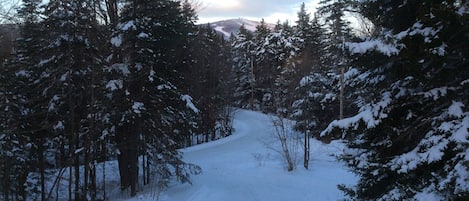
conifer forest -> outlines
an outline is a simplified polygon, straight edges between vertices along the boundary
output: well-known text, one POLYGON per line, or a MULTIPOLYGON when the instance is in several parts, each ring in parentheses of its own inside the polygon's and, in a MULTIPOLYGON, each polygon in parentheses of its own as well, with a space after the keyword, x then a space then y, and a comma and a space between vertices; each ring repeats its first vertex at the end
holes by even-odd
MULTIPOLYGON (((445 200, 469 200, 469 2, 462 0, 382 0, 320 0, 318 9, 312 14, 303 4, 298 10, 296 22, 281 21, 269 25, 263 19, 254 31, 243 26, 229 37, 219 33, 208 24, 197 24, 198 2, 189 0, 23 0, 16 8, 14 19, 4 23, 14 27, 17 33, 12 46, 0 45, 0 177, 0 200, 58 200, 59 187, 68 200, 106 200, 107 161, 117 161, 121 190, 127 189, 131 196, 138 196, 138 185, 156 184, 161 188, 170 188, 171 182, 191 182, 191 175, 202 172, 199 166, 185 161, 180 149, 230 136, 233 132, 233 111, 240 107, 292 120, 295 132, 304 136, 306 153, 306 141, 312 137, 326 143, 336 140, 344 141, 347 147, 337 159, 359 177, 357 185, 338 185, 350 200, 419 200, 421 193, 435 194, 445 200)), ((305 153, 304 166, 308 168, 308 158, 305 153)))

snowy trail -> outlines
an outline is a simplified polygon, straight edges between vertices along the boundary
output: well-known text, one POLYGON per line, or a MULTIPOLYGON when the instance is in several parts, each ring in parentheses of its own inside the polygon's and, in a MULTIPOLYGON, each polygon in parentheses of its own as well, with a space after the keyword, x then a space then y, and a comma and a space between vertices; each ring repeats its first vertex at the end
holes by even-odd
MULTIPOLYGON (((193 184, 175 184, 162 194, 159 200, 176 201, 316 201, 338 200, 343 197, 343 193, 337 189, 337 185, 342 183, 349 184, 355 183, 357 179, 353 174, 345 170, 344 166, 329 155, 341 151, 342 145, 338 144, 325 145, 317 141, 311 141, 311 157, 310 170, 305 170, 299 162, 298 168, 292 172, 287 172, 279 155, 272 149, 267 148, 266 143, 274 142, 272 124, 268 116, 255 112, 243 110, 239 110, 235 116, 234 124, 235 132, 232 136, 216 141, 184 149, 184 161, 199 165, 202 169, 202 174, 191 176, 193 184)), ((144 192, 133 200, 156 200, 155 196, 144 192)), ((303 159, 300 155, 297 159, 303 159)))
POLYGON ((281 159, 277 153, 265 145, 266 140, 272 139, 273 130, 269 116, 250 111, 239 110, 234 121, 235 132, 232 136, 218 141, 189 148, 184 151, 184 160, 202 166, 203 174, 193 176, 193 186, 188 185, 172 188, 166 193, 166 199, 174 201, 246 201, 267 200, 271 201, 332 200, 341 199, 342 194, 335 186, 340 183, 348 183, 356 179, 352 174, 344 170, 344 167, 328 155, 330 151, 335 152, 334 147, 321 147, 319 142, 313 142, 311 170, 305 170, 300 166, 293 172, 287 172, 283 166, 281 159))

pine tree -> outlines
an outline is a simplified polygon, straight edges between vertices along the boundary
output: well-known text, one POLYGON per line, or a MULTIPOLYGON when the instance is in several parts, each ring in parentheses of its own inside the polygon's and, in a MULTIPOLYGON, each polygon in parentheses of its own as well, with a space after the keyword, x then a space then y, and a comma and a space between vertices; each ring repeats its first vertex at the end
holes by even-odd
POLYGON ((259 25, 256 26, 256 30, 254 32, 255 39, 253 40, 259 45, 264 42, 264 40, 271 31, 268 26, 264 19, 262 19, 259 25))
POLYGON ((167 0, 161 1, 128 1, 123 11, 121 19, 111 40, 116 52, 113 56, 114 62, 109 68, 109 75, 107 87, 109 91, 110 102, 113 106, 112 121, 115 126, 115 140, 119 150, 118 157, 122 188, 131 187, 131 195, 135 195, 138 175, 138 162, 139 146, 143 153, 151 157, 147 162, 159 176, 162 187, 166 186, 170 176, 176 176, 183 181, 188 181, 187 165, 181 159, 181 155, 177 150, 181 145, 183 139, 179 139, 182 133, 189 132, 193 129, 191 122, 187 122, 191 115, 190 109, 197 110, 193 105, 190 96, 184 94, 181 87, 184 82, 180 72, 186 65, 184 60, 188 45, 188 37, 191 33, 193 24, 183 12, 180 2, 167 0), (144 142, 139 141, 144 138, 144 142))
POLYGON ((187 78, 190 86, 189 90, 200 111, 199 113, 200 119, 199 128, 197 133, 204 135, 202 140, 197 134, 196 139, 192 139, 188 142, 194 142, 199 143, 217 139, 231 134, 231 126, 229 122, 231 121, 230 114, 226 114, 228 106, 231 100, 230 83, 231 65, 228 45, 224 38, 220 35, 208 25, 199 28, 197 37, 191 45, 194 64, 187 73, 187 78))
MULTIPOLYGON (((31 187, 40 186, 42 200, 46 199, 45 179, 46 181, 45 169, 49 167, 58 167, 69 166, 72 173, 72 163, 75 168, 74 175, 70 174, 69 198, 81 199, 87 192, 88 170, 82 175, 79 169, 81 150, 85 152, 85 159, 88 153, 87 147, 91 144, 86 139, 91 138, 90 127, 87 120, 89 111, 88 106, 92 104, 89 98, 93 89, 91 72, 99 65, 98 51, 95 45, 97 40, 92 33, 97 33, 96 17, 90 7, 91 1, 50 1, 45 5, 43 14, 38 12, 39 1, 26 1, 19 13, 25 20, 22 37, 19 41, 19 48, 15 64, 17 68, 18 86, 21 90, 15 91, 17 95, 22 95, 24 100, 21 123, 15 127, 32 141, 32 151, 35 162, 31 166, 40 167, 36 170, 32 169, 28 171, 37 171, 40 176, 39 184, 26 184, 31 187), (44 156, 59 153, 59 157, 48 158, 44 156), (81 185, 81 178, 85 178, 85 184, 81 185), (40 15, 44 16, 44 20, 39 20, 40 15), (72 189, 72 181, 76 187, 72 189), (42 30, 47 27, 47 33, 42 30)), ((92 161, 88 157, 86 161, 92 161)))
POLYGON ((255 90, 256 86, 255 85, 256 79, 254 75, 254 51, 256 47, 253 39, 253 35, 242 25, 240 29, 239 33, 234 40, 231 45, 233 60, 233 70, 236 74, 235 83, 237 83, 235 87, 234 98, 235 104, 240 107, 245 108, 255 109, 259 107, 257 100, 257 94, 255 90))
POLYGON ((350 26, 350 22, 346 20, 345 16, 346 12, 350 10, 352 3, 350 0, 322 0, 318 9, 318 13, 321 18, 325 21, 325 25, 327 29, 329 46, 326 47, 326 51, 328 51, 330 57, 331 57, 328 64, 334 68, 345 61, 346 56, 344 50, 343 44, 348 41, 352 38, 350 26))
MULTIPOLYGON (((31 133, 31 124, 26 117, 31 113, 30 106, 26 92, 33 90, 25 87, 30 81, 30 71, 24 67, 32 64, 33 52, 38 49, 37 45, 38 41, 36 36, 40 31, 39 20, 38 1, 25 1, 18 13, 24 23, 21 30, 21 36, 18 40, 18 46, 17 55, 1 69, 0 77, 2 85, 0 92, 0 107, 3 112, 0 116, 1 122, 0 129, 0 133, 3 137, 0 141, 1 151, 0 156, 4 162, 0 170, 2 179, 1 187, 4 200, 26 200, 26 195, 34 192, 28 192, 27 188, 33 189, 31 185, 26 182, 27 177, 29 173, 35 171, 37 154, 36 156, 37 145, 31 133)), ((33 190, 41 190, 37 188, 33 190)))
POLYGON ((298 71, 296 80, 298 81, 301 77, 311 72, 313 68, 317 68, 318 65, 314 63, 318 58, 319 55, 315 54, 316 50, 321 49, 314 44, 315 40, 320 39, 314 35, 314 29, 311 18, 310 13, 307 12, 306 8, 304 3, 301 4, 300 10, 297 14, 297 19, 295 28, 295 36, 303 40, 302 46, 300 48, 299 54, 296 59, 297 67, 298 71))
MULTIPOLYGON (((302 37, 307 40, 309 45, 304 48, 306 53, 300 51, 300 55, 306 55, 310 55, 305 58, 302 56, 300 58, 302 63, 297 65, 306 67, 303 73, 300 74, 301 78, 298 82, 298 86, 295 88, 296 96, 293 105, 293 112, 291 116, 296 120, 295 129, 309 136, 320 138, 319 133, 325 128, 329 122, 333 120, 338 112, 335 103, 337 99, 337 86, 338 80, 336 74, 329 72, 325 61, 326 53, 324 50, 327 45, 327 30, 320 25, 318 16, 316 13, 314 18, 306 24, 306 21, 303 20, 305 25, 298 27, 308 27, 309 38, 302 37), (303 63, 301 60, 307 60, 303 63)), ((307 17, 299 17, 299 19, 304 19, 307 17)))
POLYGON ((393 1, 387 2, 365 1, 361 13, 382 29, 378 37, 368 39, 361 43, 352 43, 347 46, 360 56, 366 71, 355 78, 371 96, 357 101, 362 101, 360 111, 357 115, 340 121, 332 122, 322 135, 337 133, 354 136, 355 140, 350 140, 350 149, 341 157, 361 178, 357 185, 348 188, 342 187, 352 199, 363 200, 425 200, 431 198, 438 200, 464 200, 468 198, 469 192, 468 180, 469 170, 467 158, 469 114, 467 110, 469 95, 467 88, 468 63, 465 55, 469 55, 467 48, 469 27, 467 24, 469 4, 464 2, 448 2, 436 3, 429 1, 393 1), (377 52, 382 54, 379 61, 370 60, 377 52))
POLYGON ((29 126, 22 121, 27 120, 23 117, 29 112, 26 106, 26 99, 23 93, 16 93, 26 89, 19 85, 21 79, 17 78, 18 69, 15 64, 9 63, 1 68, 0 75, 2 82, 0 86, 0 108, 3 112, 0 116, 0 146, 0 158, 3 162, 0 166, 0 196, 3 200, 26 200, 26 194, 32 192, 26 192, 27 180, 28 174, 34 170, 34 156, 35 144, 32 140, 32 137, 21 128, 21 126, 29 126))

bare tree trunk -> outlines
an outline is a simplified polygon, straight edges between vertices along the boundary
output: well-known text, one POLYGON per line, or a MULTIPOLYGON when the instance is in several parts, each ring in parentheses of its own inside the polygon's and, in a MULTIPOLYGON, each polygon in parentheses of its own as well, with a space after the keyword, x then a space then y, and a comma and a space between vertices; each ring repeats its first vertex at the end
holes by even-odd
POLYGON ((109 17, 111 25, 111 26, 115 27, 117 25, 118 21, 118 11, 117 0, 106 0, 107 13, 109 17))
MULTIPOLYGON (((80 147, 79 146, 79 134, 76 132, 74 132, 75 141, 74 156, 74 165, 75 187, 74 192, 75 196, 75 200, 79 200, 81 199, 80 188, 80 167, 79 152, 78 152, 80 147)), ((74 127, 73 125, 72 127, 74 127)))
MULTIPOLYGON (((71 150, 70 149, 69 158, 69 180, 68 189, 69 197, 69 201, 73 201, 72 196, 73 192, 72 189, 73 173, 72 169, 73 161, 72 163, 73 159, 73 155, 71 150)), ((71 143, 70 144, 71 146, 71 143)))
POLYGON ((85 142, 84 159, 84 181, 83 188, 82 192, 85 197, 88 193, 89 182, 89 178, 88 176, 90 172, 89 163, 90 160, 89 155, 89 133, 88 133, 83 137, 85 137, 84 142, 85 142))
POLYGON ((120 153, 118 156, 119 170, 121 178, 121 189, 124 190, 130 186, 131 190, 131 197, 136 195, 138 172, 138 135, 135 133, 130 133, 131 129, 139 133, 138 125, 130 127, 124 128, 119 128, 117 134, 120 138, 117 142, 120 153))
POLYGON ((149 180, 147 180, 146 169, 147 167, 145 163, 146 163, 146 155, 145 146, 146 140, 144 136, 142 136, 142 144, 141 142, 142 149, 141 147, 142 153, 142 163, 143 179, 143 185, 147 185, 149 180))
POLYGON ((344 67, 341 67, 341 73, 340 80, 341 84, 340 93, 340 110, 339 119, 343 119, 344 101, 344 86, 345 88, 344 83, 344 67))
POLYGON ((305 169, 308 169, 309 165, 310 151, 310 143, 309 134, 309 130, 307 129, 304 134, 305 134, 304 137, 304 165, 305 169))
POLYGON ((251 73, 250 71, 251 76, 250 80, 251 90, 251 98, 250 100, 251 110, 254 110, 254 84, 255 86, 254 79, 254 66, 253 62, 254 62, 252 58, 251 61, 251 65, 250 63, 251 69, 250 67, 251 73))
POLYGON ((277 117, 272 117, 272 121, 274 126, 277 139, 280 141, 281 147, 281 151, 280 151, 286 162, 288 171, 293 171, 295 167, 295 160, 292 156, 291 152, 295 152, 294 147, 292 147, 293 143, 297 143, 296 142, 292 142, 293 140, 291 133, 290 134, 287 127, 285 124, 283 117, 279 116, 277 117))
POLYGON ((129 181, 127 170, 128 172, 129 161, 128 163, 129 158, 128 153, 128 140, 126 136, 127 135, 124 128, 120 127, 119 127, 117 128, 116 129, 116 139, 117 147, 119 151, 118 158, 118 162, 120 177, 120 182, 121 190, 122 190, 126 189, 129 185, 129 181))
MULTIPOLYGON (((138 154, 139 140, 138 140, 141 133, 141 129, 139 124, 138 123, 135 130, 138 133, 134 133, 130 134, 129 139, 129 150, 128 148, 130 158, 129 162, 130 162, 129 175, 130 181, 129 179, 131 190, 131 196, 135 196, 136 194, 138 179, 138 154)), ((129 130, 128 133, 130 133, 129 130)))
POLYGON ((103 188, 102 186, 103 190, 103 200, 107 199, 106 198, 106 168, 107 152, 106 141, 104 141, 103 143, 102 141, 103 150, 102 148, 103 152, 103 159, 104 159, 102 163, 103 169, 102 175, 103 179, 102 182, 103 180, 103 188))
POLYGON ((41 199, 42 201, 46 201, 46 197, 45 180, 45 170, 44 151, 44 140, 43 136, 40 136, 39 139, 38 149, 39 153, 38 152, 39 160, 40 179, 41 181, 41 199))

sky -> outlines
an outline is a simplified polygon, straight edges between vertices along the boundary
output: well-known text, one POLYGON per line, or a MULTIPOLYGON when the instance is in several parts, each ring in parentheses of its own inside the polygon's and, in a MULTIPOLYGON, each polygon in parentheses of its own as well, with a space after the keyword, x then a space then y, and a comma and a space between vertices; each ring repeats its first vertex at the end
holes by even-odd
POLYGON ((262 19, 269 23, 276 23, 278 20, 283 21, 287 20, 293 24, 297 19, 297 13, 300 9, 301 4, 304 2, 308 12, 313 13, 317 6, 319 0, 195 0, 200 4, 197 9, 199 19, 198 23, 202 23, 213 22, 226 19, 242 18, 259 21, 262 19))

